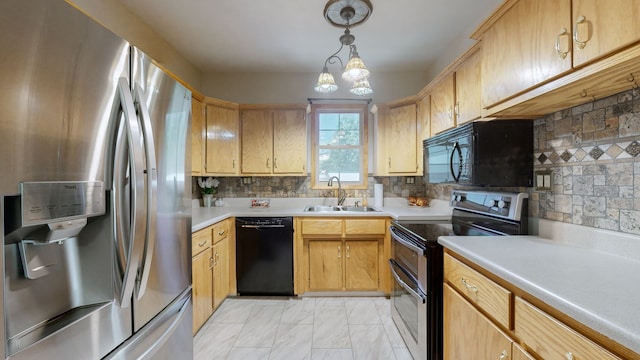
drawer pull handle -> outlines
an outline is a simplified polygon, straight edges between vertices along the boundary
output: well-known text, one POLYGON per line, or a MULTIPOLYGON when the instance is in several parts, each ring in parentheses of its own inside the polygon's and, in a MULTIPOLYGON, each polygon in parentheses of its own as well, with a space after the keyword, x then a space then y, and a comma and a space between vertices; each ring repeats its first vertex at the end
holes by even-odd
POLYGON ((225 230, 220 230, 218 233, 218 235, 223 235, 225 232, 225 230))
POLYGON ((203 247, 205 244, 206 246, 207 240, 203 240, 203 241, 198 243, 198 244, 199 247, 203 247))
POLYGON ((509 357, 507 350, 503 350, 500 355, 500 356, 499 360, 507 360, 509 357))
POLYGON ((463 276, 461 279, 461 283, 469 290, 474 291, 472 292, 477 292, 478 290, 477 286, 471 284, 467 282, 467 281, 463 276))
POLYGON ((572 352, 567 352, 565 355, 567 360, 573 360, 574 358, 572 352))

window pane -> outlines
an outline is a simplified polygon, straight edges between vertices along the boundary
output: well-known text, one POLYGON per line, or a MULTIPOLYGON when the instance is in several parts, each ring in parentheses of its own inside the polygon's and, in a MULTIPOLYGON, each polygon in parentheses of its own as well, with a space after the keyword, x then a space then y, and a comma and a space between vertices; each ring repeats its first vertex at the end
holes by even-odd
POLYGON ((332 176, 338 176, 342 182, 357 182, 361 181, 361 175, 362 161, 360 151, 359 149, 328 149, 319 149, 318 176, 318 181, 327 181, 332 176))
POLYGON ((321 113, 319 116, 319 143, 321 146, 340 145, 360 145, 360 113, 321 113))

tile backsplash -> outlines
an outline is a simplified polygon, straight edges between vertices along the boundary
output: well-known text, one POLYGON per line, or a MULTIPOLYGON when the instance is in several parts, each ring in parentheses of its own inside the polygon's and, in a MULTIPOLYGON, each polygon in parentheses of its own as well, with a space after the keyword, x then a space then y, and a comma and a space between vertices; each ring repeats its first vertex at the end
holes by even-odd
POLYGON ((640 234, 640 130, 640 90, 635 89, 554 113, 534 121, 534 171, 552 171, 552 186, 550 191, 538 191, 531 188, 530 215, 546 219, 628 233, 640 234))
MULTIPOLYGON (((250 184, 243 184, 243 178, 237 177, 216 177, 220 182, 217 196, 224 198, 234 198, 238 197, 247 198, 294 198, 335 197, 335 190, 315 190, 310 188, 311 177, 248 177, 250 184)), ((347 190, 348 197, 361 198, 364 194, 368 197, 373 197, 374 184, 383 184, 385 197, 399 197, 420 196, 430 198, 438 198, 448 200, 451 190, 449 185, 441 185, 426 187, 421 176, 409 177, 368 177, 368 190, 347 190), (407 179, 413 179, 413 183, 408 183, 407 179)), ((195 176, 192 185, 192 198, 201 198, 195 176)))

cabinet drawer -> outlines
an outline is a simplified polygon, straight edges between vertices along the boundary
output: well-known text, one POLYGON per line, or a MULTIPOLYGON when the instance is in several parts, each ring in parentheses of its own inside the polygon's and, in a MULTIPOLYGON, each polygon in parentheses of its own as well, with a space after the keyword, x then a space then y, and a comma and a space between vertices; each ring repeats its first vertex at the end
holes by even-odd
POLYGON ((345 235, 384 235, 386 231, 386 223, 384 219, 345 219, 345 235))
POLYGON ((536 352, 539 357, 546 359, 558 359, 562 358, 585 359, 620 359, 601 347, 557 320, 520 298, 516 296, 515 305, 515 333, 529 348, 536 352))
POLYGON ((342 236, 342 226, 343 220, 339 219, 302 219, 302 227, 301 231, 303 235, 335 235, 342 236))
POLYGON ((510 313, 512 298, 512 293, 476 271, 465 265, 448 254, 445 254, 444 261, 444 267, 445 271, 444 278, 448 282, 460 292, 466 295, 475 304, 489 315, 497 322, 506 328, 510 330, 510 313))
POLYGON ((213 225, 213 242, 214 244, 223 239, 227 237, 230 229, 229 228, 229 220, 223 220, 213 225))
POLYGON ((207 249, 211 246, 212 233, 211 232, 211 226, 199 231, 192 233, 192 257, 207 249))

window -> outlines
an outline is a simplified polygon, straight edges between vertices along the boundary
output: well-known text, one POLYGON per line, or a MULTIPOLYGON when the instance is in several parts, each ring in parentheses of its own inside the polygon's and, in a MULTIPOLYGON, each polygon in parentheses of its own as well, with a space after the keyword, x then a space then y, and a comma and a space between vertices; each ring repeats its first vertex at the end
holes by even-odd
POLYGON ((366 104, 361 105, 335 104, 330 105, 324 104, 311 106, 311 114, 313 130, 312 153, 312 188, 317 189, 328 188, 327 183, 332 176, 338 176, 343 188, 358 189, 367 189, 367 166, 368 162, 367 147, 367 119, 368 109, 366 104))

